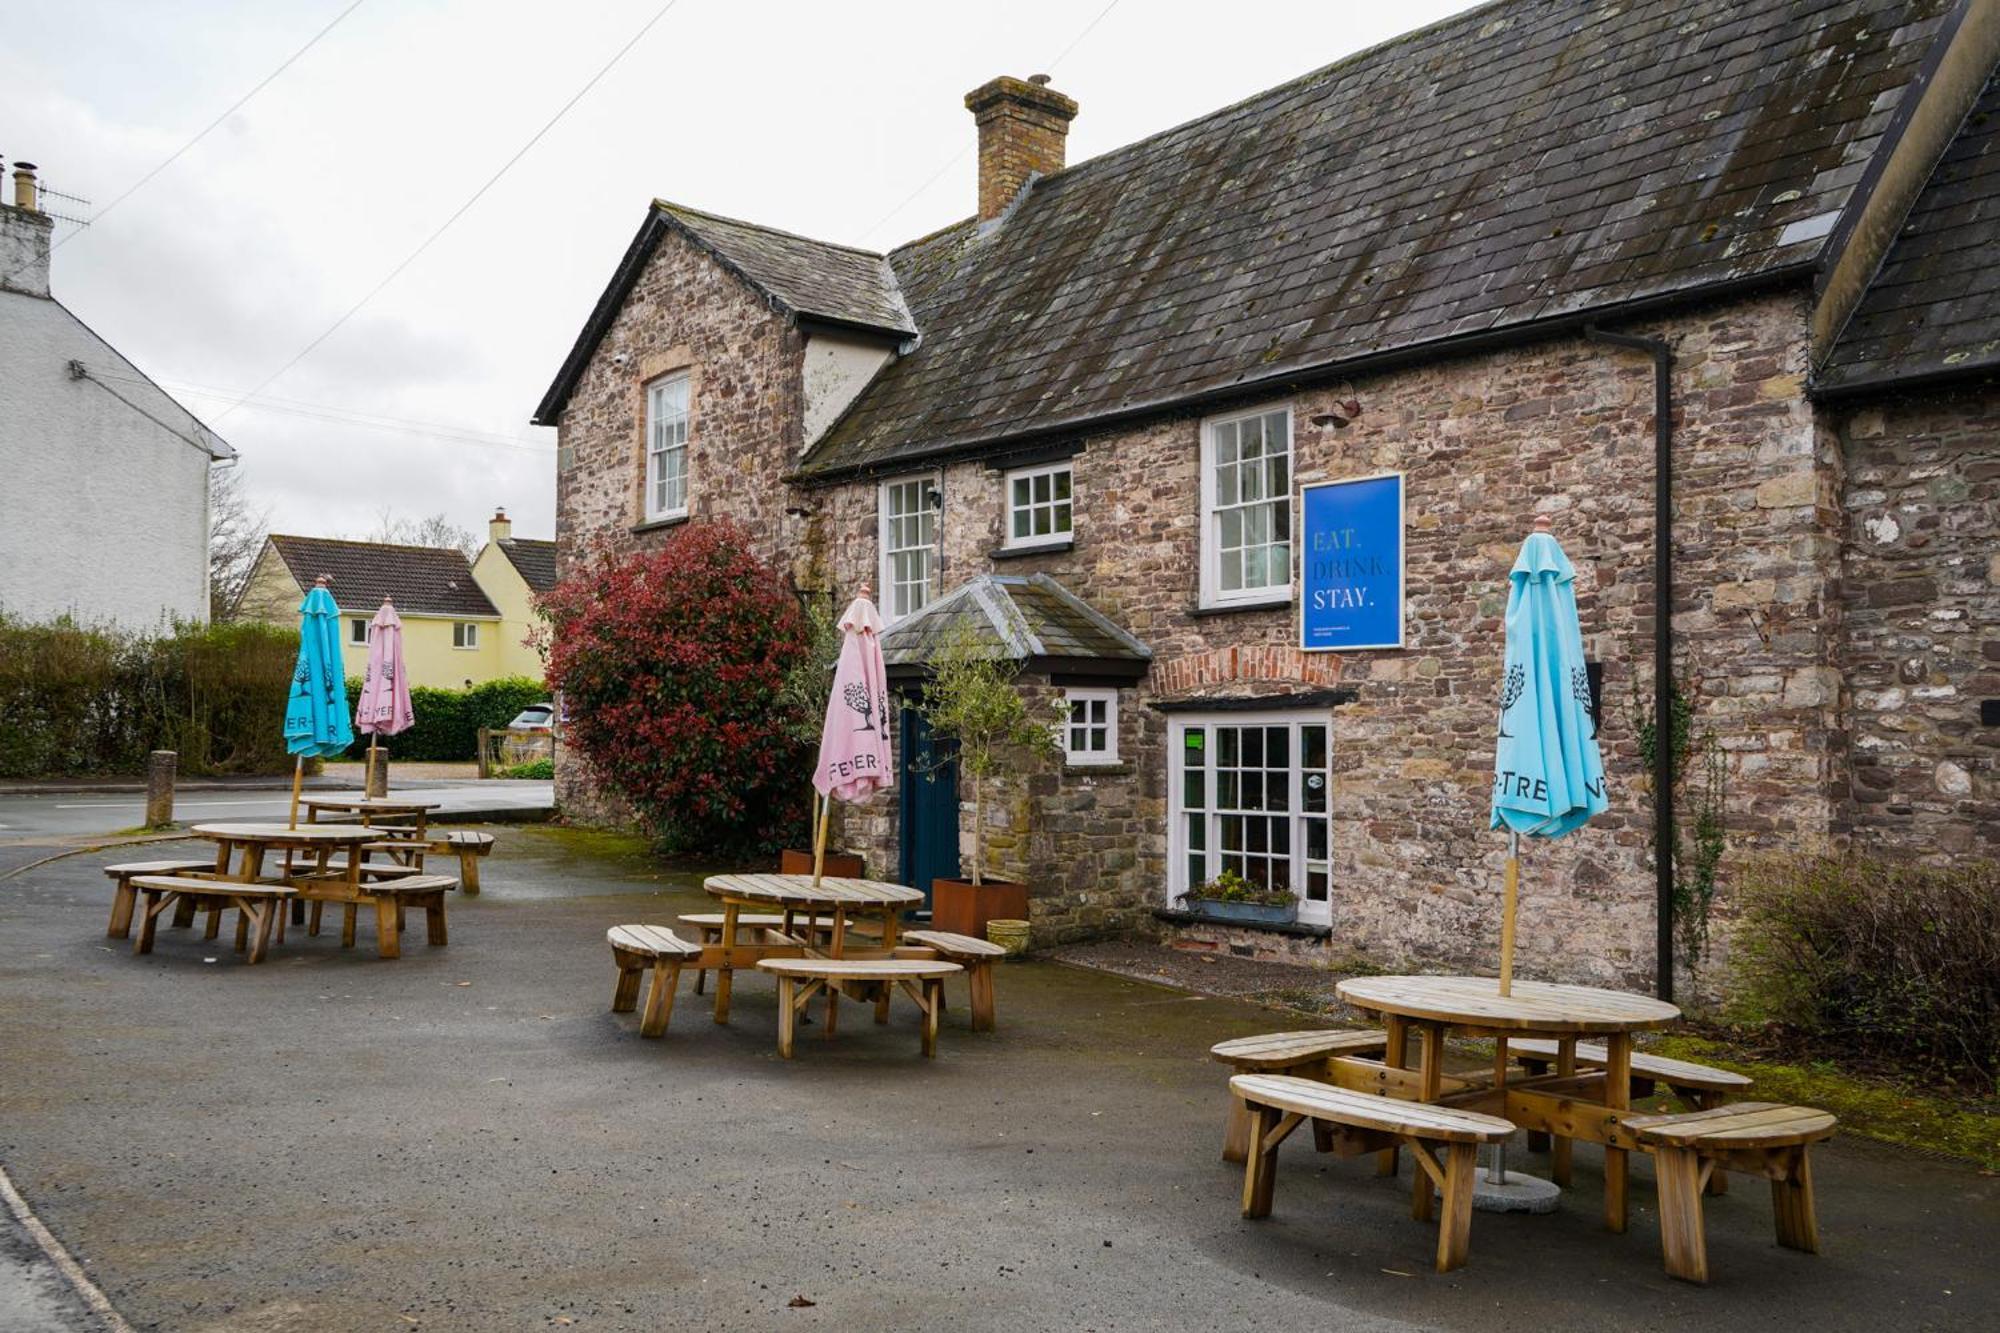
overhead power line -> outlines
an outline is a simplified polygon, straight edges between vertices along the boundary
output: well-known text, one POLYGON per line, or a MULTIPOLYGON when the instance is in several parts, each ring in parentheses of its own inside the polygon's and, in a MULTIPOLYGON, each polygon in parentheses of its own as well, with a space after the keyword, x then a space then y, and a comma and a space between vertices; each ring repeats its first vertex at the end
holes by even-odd
MULTIPOLYGON (((969 154, 976 145, 976 141, 964 145, 948 160, 921 184, 862 233, 862 240, 867 240, 924 194, 969 154)), ((1056 68, 1117 6, 1122 0, 1110 0, 1107 4, 1079 31, 1054 59, 1046 64, 1040 72, 1052 74, 1056 68)))
POLYGON ((215 420, 220 421, 254 398, 316 350, 405 271, 479 201, 637 45, 680 1, 668 0, 568 100, 465 201, 368 292, 297 353, 236 402, 223 409, 215 420))
MULTIPOLYGON (((91 216, 91 223, 100 220, 144 187, 226 121, 311 49, 366 0, 354 0, 280 64, 192 137, 91 216)), ((52 251, 82 232, 74 229, 52 246, 52 251)))

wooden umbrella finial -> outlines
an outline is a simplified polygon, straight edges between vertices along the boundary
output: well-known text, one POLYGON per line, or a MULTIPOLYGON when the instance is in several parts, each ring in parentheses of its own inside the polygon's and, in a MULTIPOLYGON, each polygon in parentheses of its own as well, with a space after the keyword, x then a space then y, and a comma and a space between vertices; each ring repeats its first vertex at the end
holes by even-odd
POLYGON ((320 587, 325 587, 330 586, 331 580, 329 575, 322 573, 315 578, 315 586, 320 587))
POLYGON ((1533 531, 1545 533, 1550 531, 1552 524, 1552 518, 1548 513, 1544 512, 1536 515, 1533 521, 1533 531))
POLYGON ((861 598, 866 599, 871 598, 872 594, 872 585, 865 579, 859 586, 857 595, 861 598))

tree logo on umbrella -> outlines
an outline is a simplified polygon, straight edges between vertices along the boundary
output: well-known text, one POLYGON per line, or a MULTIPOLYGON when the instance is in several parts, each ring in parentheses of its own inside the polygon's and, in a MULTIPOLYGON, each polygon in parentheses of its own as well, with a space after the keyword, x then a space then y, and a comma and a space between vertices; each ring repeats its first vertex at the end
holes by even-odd
POLYGON ((1591 730, 1590 737, 1595 740, 1597 734, 1597 718, 1592 702, 1587 668, 1577 667, 1571 670, 1571 683, 1573 700, 1590 720, 1591 730))
POLYGON ((861 716, 863 722, 854 730, 861 731, 871 731, 875 729, 872 721, 873 707, 869 692, 865 685, 859 682, 851 682, 845 688, 843 694, 847 705, 861 716))
POLYGON ((1501 726, 1500 735, 1504 738, 1511 738, 1511 734, 1506 730, 1505 721, 1506 713, 1521 697, 1525 689, 1525 668, 1517 662, 1507 668, 1504 677, 1501 704, 1501 726))

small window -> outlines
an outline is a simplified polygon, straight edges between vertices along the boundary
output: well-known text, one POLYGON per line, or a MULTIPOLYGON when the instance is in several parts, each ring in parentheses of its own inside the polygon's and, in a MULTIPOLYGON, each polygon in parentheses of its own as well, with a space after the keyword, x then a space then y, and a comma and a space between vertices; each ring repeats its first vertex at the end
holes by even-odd
POLYGON ((1015 549, 1064 543, 1072 538, 1072 465, 1065 461, 1059 464, 1021 469, 1006 474, 1007 506, 1007 526, 1004 547, 1015 549))
POLYGON ((455 622, 453 628, 453 647, 459 649, 476 649, 479 645, 479 624, 472 622, 455 622))
POLYGON ((932 475, 883 483, 880 493, 880 575, 885 619, 892 622, 921 610, 933 596, 937 557, 939 506, 938 477, 932 475))
POLYGON ((370 621, 364 618, 350 618, 350 643, 357 645, 367 645, 370 621))
POLYGON ((1201 605, 1208 607, 1281 600, 1291 592, 1292 453, 1289 406, 1208 420, 1202 427, 1201 605))
POLYGON ((662 379, 649 386, 647 397, 647 438, 645 518, 649 521, 686 516, 688 512, 687 445, 689 430, 689 376, 682 372, 662 379))
POLYGON ((1116 764, 1118 760, 1118 715, 1117 692, 1111 689, 1069 689, 1065 693, 1067 721, 1064 727, 1063 746, 1068 766, 1078 766, 1116 764))

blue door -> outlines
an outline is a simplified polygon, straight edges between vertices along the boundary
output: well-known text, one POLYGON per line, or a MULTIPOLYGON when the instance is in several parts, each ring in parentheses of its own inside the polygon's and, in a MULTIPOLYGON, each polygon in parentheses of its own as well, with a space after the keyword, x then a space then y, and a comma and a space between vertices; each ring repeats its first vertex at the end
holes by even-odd
POLYGON ((934 739, 925 720, 913 707, 900 709, 899 747, 900 882, 923 890, 928 908, 932 881, 937 878, 958 878, 961 872, 958 842, 958 776, 954 742, 934 739))

